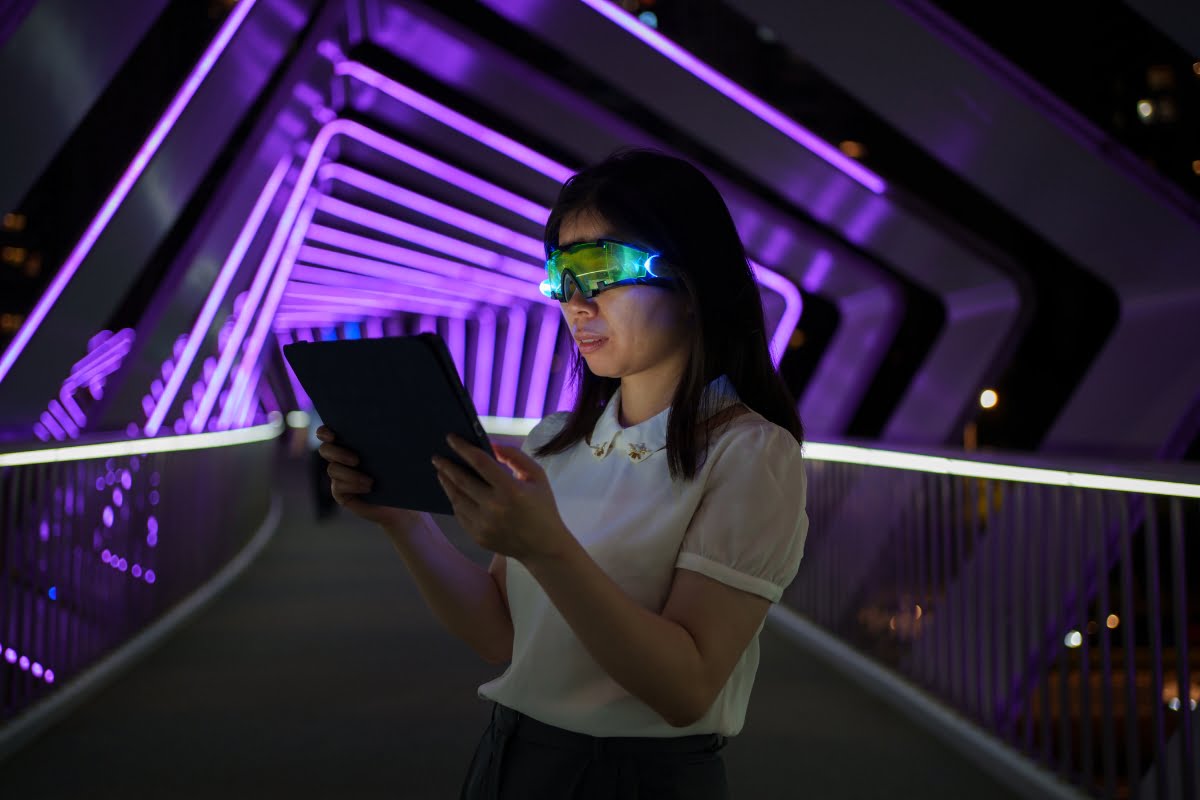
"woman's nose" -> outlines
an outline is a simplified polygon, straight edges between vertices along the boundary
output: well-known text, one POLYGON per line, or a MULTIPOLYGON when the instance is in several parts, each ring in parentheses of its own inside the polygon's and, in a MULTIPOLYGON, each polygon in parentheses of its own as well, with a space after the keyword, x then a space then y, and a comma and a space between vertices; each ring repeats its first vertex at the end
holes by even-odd
POLYGON ((584 311, 590 314, 594 311, 595 304, 593 300, 585 297, 583 292, 572 284, 568 284, 567 290, 569 294, 568 300, 564 304, 565 308, 574 313, 584 311))

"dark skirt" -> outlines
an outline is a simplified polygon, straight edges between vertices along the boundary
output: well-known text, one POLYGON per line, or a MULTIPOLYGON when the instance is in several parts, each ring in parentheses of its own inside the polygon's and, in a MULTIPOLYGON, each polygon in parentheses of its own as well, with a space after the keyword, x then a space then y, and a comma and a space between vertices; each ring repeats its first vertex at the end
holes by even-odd
POLYGON ((718 734, 663 738, 639 737, 592 737, 548 725, 494 702, 492 719, 477 747, 460 794, 460 800, 525 800, 545 798, 556 800, 675 800, 729 800, 724 762, 720 754, 728 739, 718 734))

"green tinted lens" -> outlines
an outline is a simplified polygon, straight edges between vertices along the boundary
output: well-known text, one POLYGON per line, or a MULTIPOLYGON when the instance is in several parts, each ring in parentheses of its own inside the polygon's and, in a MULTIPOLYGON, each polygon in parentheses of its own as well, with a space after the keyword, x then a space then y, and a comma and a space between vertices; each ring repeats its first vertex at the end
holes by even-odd
MULTIPOLYGON (((614 242, 582 243, 553 253, 547 263, 548 280, 543 286, 543 293, 565 302, 572 290, 569 286, 563 294, 563 274, 569 272, 589 297, 617 283, 655 276, 651 269, 656 256, 640 249, 614 242)), ((572 283, 569 277, 567 283, 572 283)))

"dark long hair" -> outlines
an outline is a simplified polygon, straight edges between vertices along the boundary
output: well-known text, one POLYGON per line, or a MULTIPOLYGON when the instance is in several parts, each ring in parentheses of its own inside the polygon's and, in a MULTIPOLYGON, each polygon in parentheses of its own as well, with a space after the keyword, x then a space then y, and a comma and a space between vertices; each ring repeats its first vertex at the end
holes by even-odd
MULTIPOLYGON (((612 225, 617 238, 656 249, 681 280, 681 288, 695 316, 696 329, 684 371, 671 403, 667 434, 668 463, 672 478, 693 479, 708 451, 710 427, 700 424, 700 402, 707 383, 725 373, 745 405, 792 434, 798 443, 803 444, 803 428, 790 393, 775 368, 769 353, 762 302, 745 251, 727 206, 714 185, 700 170, 686 161, 650 149, 623 149, 576 174, 563 185, 545 227, 544 241, 547 255, 556 248, 563 220, 578 214, 594 213, 612 225)), ((577 400, 562 429, 534 452, 539 457, 564 451, 590 434, 621 379, 594 375, 577 350, 573 354, 568 380, 576 381, 577 400)))

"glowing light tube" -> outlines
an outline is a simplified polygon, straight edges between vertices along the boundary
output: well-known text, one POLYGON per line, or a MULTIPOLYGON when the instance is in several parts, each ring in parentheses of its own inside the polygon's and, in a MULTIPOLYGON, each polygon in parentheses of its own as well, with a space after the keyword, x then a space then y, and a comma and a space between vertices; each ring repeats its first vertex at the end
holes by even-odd
POLYGON ((242 0, 234 8, 153 129, 84 233, 16 335, 0 358, 0 383, 4 380, 15 362, 68 284, 140 177, 227 46, 258 0, 242 0))
POLYGON ((525 255, 540 262, 544 259, 544 247, 541 241, 462 210, 338 163, 330 163, 321 167, 317 174, 323 180, 335 180, 346 185, 377 196, 396 204, 463 230, 525 255))
POLYGON ((860 184, 875 194, 881 194, 887 189, 884 180, 758 97, 749 92, 656 31, 643 24, 617 5, 606 0, 580 0, 585 4, 708 85, 860 184))
MULTIPOLYGON (((397 238, 418 244, 429 249, 433 249, 478 266, 525 279, 534 287, 545 277, 545 269, 444 234, 437 233, 410 223, 372 211, 332 197, 322 196, 316 201, 318 209, 397 238)), ((535 288, 531 288, 530 295, 539 294, 535 288)))
MULTIPOLYGON (((246 391, 250 373, 256 365, 266 336, 270 329, 275 311, 290 275, 290 270, 315 210, 310 203, 306 203, 295 218, 295 223, 271 280, 265 299, 258 305, 261 294, 252 301, 248 299, 239 318, 239 324, 242 319, 255 320, 255 327, 249 337, 234 378, 229 400, 240 399, 242 393, 246 391)), ((227 428, 231 421, 231 415, 234 404, 228 401, 223 407, 217 423, 218 429, 227 428)), ((230 352, 236 352, 236 347, 230 347, 230 352)), ((241 330, 245 334, 245 326, 241 330)))
POLYGON ((1119 477, 1106 475, 980 462, 896 451, 814 442, 807 442, 804 447, 805 457, 814 460, 847 463, 920 472, 1036 484, 1194 498, 1200 498, 1200 485, 1167 481, 1119 477))
POLYGON ((0 467, 14 467, 50 463, 59 463, 168 452, 179 452, 245 444, 276 438, 284 427, 282 417, 272 414, 272 423, 231 431, 103 443, 17 452, 0 453, 0 467))
POLYGON ((466 135, 484 145, 521 163, 561 184, 574 174, 573 170, 552 160, 520 143, 457 112, 362 64, 351 61, 343 61, 334 65, 334 74, 350 76, 386 94, 396 100, 466 135))
POLYGON ((145 435, 151 437, 157 434, 191 366, 232 280, 242 265, 246 252, 257 234, 291 164, 291 157, 281 159, 274 169, 260 194, 221 268, 191 329, 187 336, 184 348, 145 427, 145 435))
MULTIPOLYGON (((310 227, 308 240, 368 256, 383 264, 413 268, 461 283, 469 283, 516 297, 524 296, 535 302, 558 303, 536 291, 536 285, 524 280, 475 268, 460 262, 320 225, 315 224, 310 227)), ((311 263, 319 263, 313 249, 307 245, 301 251, 297 259, 311 263)), ((385 271, 366 262, 358 262, 359 268, 378 277, 385 277, 385 271)))

